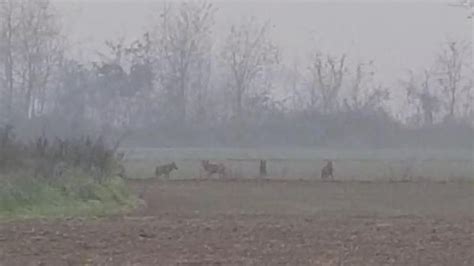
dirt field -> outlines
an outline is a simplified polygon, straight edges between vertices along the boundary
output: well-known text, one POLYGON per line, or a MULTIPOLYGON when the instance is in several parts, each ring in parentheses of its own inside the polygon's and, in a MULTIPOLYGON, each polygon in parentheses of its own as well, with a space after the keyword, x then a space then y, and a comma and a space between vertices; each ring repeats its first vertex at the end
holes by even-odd
POLYGON ((0 223, 0 265, 474 265, 474 183, 385 183, 355 182, 329 183, 302 181, 207 181, 134 182, 131 187, 139 192, 146 186, 144 197, 147 204, 137 212, 129 215, 96 219, 71 219, 35 220, 0 223))

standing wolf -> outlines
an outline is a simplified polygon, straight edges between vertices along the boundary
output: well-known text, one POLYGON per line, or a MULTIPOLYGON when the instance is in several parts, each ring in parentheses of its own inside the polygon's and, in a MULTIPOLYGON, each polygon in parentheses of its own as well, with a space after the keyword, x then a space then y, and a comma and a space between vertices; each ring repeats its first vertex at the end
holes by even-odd
POLYGON ((330 160, 324 160, 326 161, 326 165, 322 168, 321 173, 321 179, 325 180, 330 178, 333 179, 334 179, 334 174, 333 176, 334 171, 333 166, 333 162, 330 160))
POLYGON ((225 166, 221 163, 215 164, 211 163, 207 160, 203 160, 202 162, 202 166, 205 171, 206 173, 207 171, 207 175, 208 179, 211 175, 216 174, 218 174, 220 178, 221 178, 225 177, 226 173, 226 171, 225 166))
POLYGON ((169 180, 170 174, 173 170, 178 170, 177 166, 176 166, 175 162, 172 162, 172 163, 164 165, 158 166, 156 167, 155 172, 155 177, 157 178, 163 175, 169 180))

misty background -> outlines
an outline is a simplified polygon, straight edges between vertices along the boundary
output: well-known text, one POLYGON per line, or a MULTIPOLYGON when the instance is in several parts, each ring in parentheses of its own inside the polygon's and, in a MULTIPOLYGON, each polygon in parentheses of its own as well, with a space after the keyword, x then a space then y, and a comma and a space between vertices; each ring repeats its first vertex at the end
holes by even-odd
POLYGON ((122 140, 122 145, 136 147, 302 147, 339 148, 451 148, 473 150, 474 120, 472 78, 472 24, 466 9, 449 5, 450 1, 420 2, 340 1, 336 2, 230 1, 207 2, 199 1, 65 1, 26 0, 0 2, 0 101, 0 120, 2 124, 13 124, 20 137, 101 135, 122 140))

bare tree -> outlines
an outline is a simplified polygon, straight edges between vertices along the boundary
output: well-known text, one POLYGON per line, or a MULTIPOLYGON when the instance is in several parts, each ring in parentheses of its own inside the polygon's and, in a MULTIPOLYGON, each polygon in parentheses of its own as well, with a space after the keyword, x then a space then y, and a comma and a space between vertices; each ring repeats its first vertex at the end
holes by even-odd
POLYGON ((127 105, 127 95, 133 94, 130 90, 127 69, 125 65, 126 49, 125 39, 121 37, 114 41, 110 40, 105 42, 106 50, 100 54, 101 59, 97 62, 93 62, 94 82, 92 85, 94 89, 90 93, 91 105, 97 113, 96 118, 102 126, 102 131, 106 130, 111 127, 119 128, 129 123, 129 109, 127 105))
POLYGON ((92 71, 73 59, 69 59, 62 62, 55 85, 54 97, 51 100, 54 107, 50 114, 50 117, 54 117, 55 126, 59 128, 64 127, 62 133, 71 136, 80 135, 87 126, 86 122, 88 122, 86 117, 87 111, 91 106, 90 99, 88 98, 90 90, 92 77, 92 71))
POLYGON ((292 69, 288 71, 289 73, 287 82, 289 84, 285 86, 290 88, 291 97, 291 107, 294 109, 301 109, 304 105, 304 98, 303 94, 301 90, 302 84, 301 84, 304 79, 301 74, 299 70, 297 61, 295 61, 292 66, 292 69))
POLYGON ((209 93, 208 95, 209 90, 211 74, 211 54, 209 53, 197 60, 196 67, 191 84, 193 88, 190 96, 192 100, 191 103, 194 110, 194 116, 197 123, 200 124, 206 120, 208 116, 209 108, 208 109, 209 93))
POLYGON ((10 0, 0 2, 0 56, 3 60, 3 78, 6 112, 10 118, 14 111, 21 113, 23 117, 30 118, 45 111, 49 89, 52 84, 55 70, 61 62, 62 58, 63 44, 56 16, 48 0, 26 0, 14 1, 10 0), (17 106, 20 110, 12 110, 17 106))
POLYGON ((465 93, 471 88, 463 82, 465 81, 463 76, 466 62, 465 60, 467 52, 466 46, 457 42, 449 42, 443 50, 438 55, 435 66, 435 74, 443 94, 444 101, 447 111, 446 119, 453 119, 460 100, 458 97, 460 97, 462 93, 465 93))
POLYGON ((151 42, 148 34, 146 33, 140 38, 135 40, 130 43, 126 43, 124 38, 119 38, 113 41, 108 41, 105 43, 107 48, 104 52, 100 54, 101 59, 97 62, 93 63, 94 78, 91 82, 94 89, 89 92, 91 101, 90 105, 96 110, 98 114, 95 118, 101 120, 100 124, 119 129, 124 129, 131 126, 132 122, 136 126, 146 124, 145 119, 143 116, 153 105, 154 96, 153 93, 153 87, 154 75, 152 67, 152 63, 155 59, 151 52, 151 42))
POLYGON ((406 95, 408 103, 416 107, 418 114, 422 117, 424 126, 429 126, 433 124, 436 115, 440 110, 441 102, 437 95, 435 91, 436 87, 433 81, 431 71, 425 69, 423 78, 421 82, 418 81, 413 72, 411 72, 407 81, 401 81, 406 90, 406 95))
POLYGON ((211 29, 214 23, 213 18, 215 10, 211 4, 206 2, 186 1, 177 6, 169 5, 165 6, 165 10, 161 15, 159 24, 155 29, 156 47, 158 51, 158 68, 160 82, 172 104, 175 107, 176 119, 181 122, 185 122, 187 118, 187 109, 188 91, 192 72, 195 67, 198 60, 209 48, 209 42, 207 41, 211 33, 211 29))
POLYGON ((310 107, 313 111, 319 105, 324 113, 329 113, 338 110, 338 97, 343 85, 344 78, 347 72, 345 64, 346 55, 342 55, 339 57, 327 56, 323 56, 320 52, 316 52, 313 57, 309 67, 310 83, 310 107), (318 97, 320 97, 320 101, 318 103, 318 97))
POLYGON ((1 95, 4 100, 1 104, 5 105, 5 119, 10 121, 12 114, 12 107, 13 103, 15 79, 14 74, 14 69, 16 61, 15 54, 15 47, 17 44, 19 34, 18 29, 20 22, 20 6, 17 1, 11 0, 0 2, 0 58, 3 63, 3 70, 1 78, 1 84, 3 88, 0 92, 1 95))
POLYGON ((230 87, 234 98, 233 103, 233 109, 234 115, 238 122, 242 122, 243 108, 244 99, 253 87, 255 81, 264 74, 264 72, 279 62, 279 55, 278 50, 271 40, 269 34, 270 25, 268 22, 262 25, 257 22, 253 17, 238 26, 233 25, 225 42, 222 55, 224 64, 228 66, 230 70, 231 79, 231 83, 230 87))
POLYGON ((26 117, 31 118, 35 116, 38 112, 43 112, 46 99, 47 87, 53 77, 54 69, 60 62, 62 55, 62 45, 59 28, 57 22, 57 18, 48 0, 26 0, 20 2, 21 6, 20 16, 18 54, 19 57, 18 72, 20 76, 20 84, 23 98, 21 106, 26 117))
POLYGON ((155 82, 156 74, 153 69, 153 65, 156 60, 156 55, 152 52, 153 45, 149 33, 145 33, 142 38, 134 41, 125 51, 129 62, 128 63, 130 68, 128 81, 129 87, 125 95, 130 98, 127 108, 131 114, 130 117, 130 122, 137 126, 141 126, 153 124, 150 113, 157 107, 157 103, 155 89, 155 82))

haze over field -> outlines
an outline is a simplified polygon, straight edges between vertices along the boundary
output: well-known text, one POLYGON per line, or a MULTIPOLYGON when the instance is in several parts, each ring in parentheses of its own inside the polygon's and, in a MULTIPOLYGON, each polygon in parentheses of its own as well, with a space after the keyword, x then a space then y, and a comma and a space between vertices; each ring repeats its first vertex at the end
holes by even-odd
POLYGON ((474 265, 474 93, 473 82, 474 0, 391 1, 327 0, 316 1, 109 0, 0 0, 0 265, 426 265, 474 265))
POLYGON ((68 131, 72 122, 79 131, 118 136, 127 133, 129 145, 186 146, 242 146, 259 144, 283 146, 290 145, 365 147, 392 147, 412 143, 421 144, 410 135, 423 135, 424 145, 470 147, 474 115, 472 81, 472 20, 468 19, 469 10, 450 1, 218 1, 213 2, 149 1, 110 1, 42 0, 43 6, 36 6, 27 0, 16 5, 30 5, 31 13, 16 12, 15 5, 5 6, 3 12, 14 21, 16 16, 30 17, 44 32, 34 30, 35 24, 21 24, 22 30, 12 29, 8 32, 8 21, 4 20, 3 57, 6 61, 2 73, 4 121, 16 121, 19 127, 34 127, 36 133, 44 129, 46 121, 55 125, 48 129, 51 135, 78 134, 68 131), (439 128, 449 128, 450 138, 439 128), (45 12, 35 14, 35 8, 45 12))

